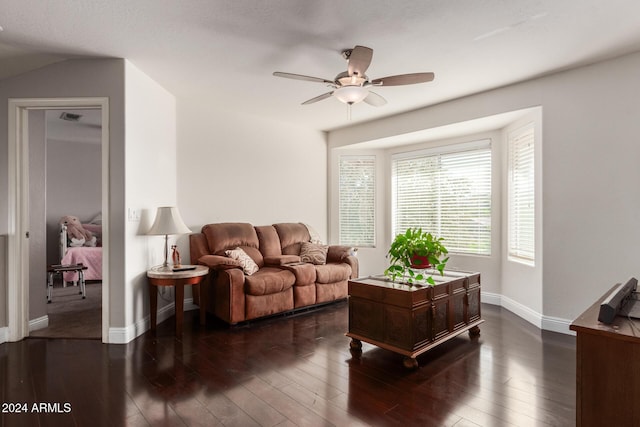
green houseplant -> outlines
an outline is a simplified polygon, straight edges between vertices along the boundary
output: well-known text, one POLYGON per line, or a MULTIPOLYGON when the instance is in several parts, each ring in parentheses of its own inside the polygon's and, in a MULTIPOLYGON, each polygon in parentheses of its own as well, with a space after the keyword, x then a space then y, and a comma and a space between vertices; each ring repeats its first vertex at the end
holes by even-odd
POLYGON ((424 281, 435 286, 435 281, 431 275, 426 276, 423 270, 430 267, 436 270, 442 275, 444 274, 444 269, 449 258, 441 259, 448 254, 446 247, 442 244, 443 238, 436 237, 420 228, 409 228, 405 233, 397 235, 391 245, 387 255, 390 260, 390 265, 383 273, 393 281, 399 280, 409 284, 418 283, 424 281))

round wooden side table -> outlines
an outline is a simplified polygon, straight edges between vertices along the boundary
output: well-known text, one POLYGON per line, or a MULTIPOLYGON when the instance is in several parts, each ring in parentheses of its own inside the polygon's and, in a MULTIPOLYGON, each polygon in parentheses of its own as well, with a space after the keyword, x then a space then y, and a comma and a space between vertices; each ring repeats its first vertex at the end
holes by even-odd
MULTIPOLYGON (((184 289, 185 285, 190 285, 194 287, 199 287, 209 270, 207 266, 196 265, 194 266, 183 266, 183 268, 196 267, 192 269, 179 271, 167 270, 160 267, 155 267, 148 270, 147 273, 149 288, 151 327, 152 332, 156 330, 157 316, 157 288, 161 286, 171 286, 175 288, 175 329, 177 337, 182 335, 184 308, 184 289)), ((206 320, 206 292, 200 292, 200 324, 205 326, 206 320)))

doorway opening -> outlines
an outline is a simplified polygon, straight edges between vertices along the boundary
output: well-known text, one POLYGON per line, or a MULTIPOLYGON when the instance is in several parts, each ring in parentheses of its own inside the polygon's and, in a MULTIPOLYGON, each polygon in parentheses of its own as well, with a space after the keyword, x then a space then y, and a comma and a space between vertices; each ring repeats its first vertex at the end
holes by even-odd
POLYGON ((29 250, 30 256, 29 297, 29 337, 101 339, 102 331, 101 303, 102 273, 101 116, 101 109, 50 109, 29 111, 29 205, 30 227, 29 250), (86 267, 81 276, 77 271, 57 272, 53 266, 61 265, 68 266, 81 264, 86 267), (47 289, 46 304, 42 297, 42 282, 50 282, 51 287, 47 289))
MULTIPOLYGON (((100 288, 98 298, 102 304, 97 313, 93 313, 99 320, 98 332, 93 332, 105 342, 109 342, 109 202, 108 198, 109 190, 109 107, 107 98, 56 98, 52 99, 9 99, 9 252, 7 297, 8 301, 8 341, 18 341, 30 335, 30 330, 35 331, 47 325, 50 315, 36 312, 43 304, 47 312, 47 265, 60 263, 63 257, 58 224, 62 216, 74 216, 88 223, 101 222, 100 238, 102 267, 98 267, 100 288), (64 158, 61 152, 69 148, 46 140, 47 120, 77 118, 78 114, 90 116, 84 123, 85 130, 93 129, 95 146, 88 148, 100 157, 93 159, 93 169, 99 166, 92 188, 100 194, 86 207, 79 194, 75 194, 76 202, 48 200, 50 198, 65 198, 60 192, 53 194, 47 192, 48 175, 46 166, 39 171, 38 161, 47 160, 47 154, 64 158), (46 211, 58 216, 59 208, 65 212, 57 221, 47 216, 46 211), (31 139, 43 129, 45 137, 31 139), (40 140, 45 148, 48 144, 49 152, 37 145, 40 140), (32 249, 38 249, 39 256, 33 257, 32 249), (37 125, 39 118, 44 123, 41 130, 37 125)), ((74 181, 73 171, 80 171, 81 167, 71 162, 63 167, 60 158, 47 166, 55 168, 65 167, 72 172, 64 171, 53 179, 65 178, 69 179, 64 186, 72 186, 71 193, 79 191, 79 187, 68 184, 74 181)), ((87 288, 95 299, 95 288, 89 288, 95 282, 89 282, 87 288)), ((88 181, 78 172, 76 182, 88 181)), ((71 294, 79 288, 69 287, 71 294)), ((77 145, 72 151, 83 151, 77 145)), ((63 278, 58 278, 59 287, 62 283, 63 278)), ((81 301, 83 297, 76 293, 76 297, 81 301)), ((74 157, 68 151, 66 157, 74 157)), ((83 321, 77 317, 76 322, 83 321)), ((59 191, 65 188, 55 188, 59 191)))

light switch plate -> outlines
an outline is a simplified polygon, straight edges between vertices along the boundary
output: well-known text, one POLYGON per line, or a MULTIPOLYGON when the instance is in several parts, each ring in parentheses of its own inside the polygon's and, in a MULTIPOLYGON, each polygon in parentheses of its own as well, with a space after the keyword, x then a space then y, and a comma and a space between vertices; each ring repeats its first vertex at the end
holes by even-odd
POLYGON ((134 222, 139 222, 141 217, 141 210, 139 209, 133 208, 129 208, 128 211, 128 220, 134 222))

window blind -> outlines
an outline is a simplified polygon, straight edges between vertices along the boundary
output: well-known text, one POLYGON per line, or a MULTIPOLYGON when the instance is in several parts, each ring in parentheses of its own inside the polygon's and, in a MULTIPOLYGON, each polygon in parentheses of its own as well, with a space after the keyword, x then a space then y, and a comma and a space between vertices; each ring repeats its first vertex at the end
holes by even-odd
POLYGON ((341 245, 350 245, 362 247, 375 247, 375 156, 341 156, 339 162, 339 240, 341 245))
POLYGON ((418 227, 445 239, 443 243, 450 252, 481 255, 491 255, 491 148, 489 139, 462 146, 447 146, 448 151, 425 151, 409 157, 405 154, 392 158, 392 201, 393 235, 404 233, 408 228, 418 227))
POLYGON ((513 132, 509 136, 508 177, 508 210, 509 256, 526 261, 533 262, 535 258, 535 234, 534 171, 534 135, 533 124, 513 132))

